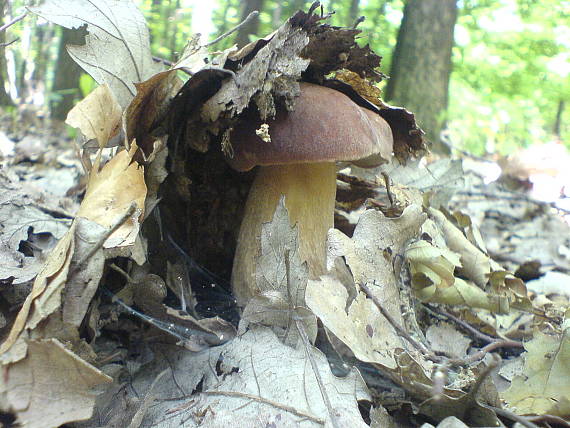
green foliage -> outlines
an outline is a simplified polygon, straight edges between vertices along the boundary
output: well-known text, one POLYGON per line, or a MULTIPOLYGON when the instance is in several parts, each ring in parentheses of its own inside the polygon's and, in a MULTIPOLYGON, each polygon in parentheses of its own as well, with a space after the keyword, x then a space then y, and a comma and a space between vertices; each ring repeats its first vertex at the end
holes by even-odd
POLYGON ((82 74, 79 81, 79 86, 81 93, 82 97, 84 97, 97 87, 97 84, 95 80, 89 75, 85 73, 82 73, 82 74))
MULTIPOLYGON (((456 44, 454 51, 454 65, 450 93, 449 125, 455 142, 470 150, 480 153, 486 151, 506 153, 514 148, 551 140, 559 101, 570 101, 570 57, 568 53, 570 46, 570 16, 562 10, 564 1, 548 0, 538 2, 527 0, 503 0, 491 2, 466 1, 455 30, 456 44)), ((562 120, 561 139, 570 145, 569 111, 562 120)))
POLYGON ((178 55, 184 47, 187 41, 192 35, 191 29, 192 23, 192 5, 196 2, 189 0, 135 0, 135 2, 143 12, 147 20, 151 35, 151 48, 153 55, 168 60, 175 61, 178 55))
MULTIPOLYGON (((570 18, 567 0, 457 0, 460 13, 455 30, 456 45, 453 52, 454 66, 450 84, 450 103, 447 115, 449 131, 453 144, 477 153, 500 151, 504 153, 516 147, 552 140, 558 107, 561 100, 570 106, 570 18)), ((54 72, 59 31, 54 31, 40 20, 30 17, 8 29, 7 40, 19 38, 18 42, 8 47, 9 69, 21 96, 27 97, 25 88, 32 82, 35 86, 50 88, 54 72)), ((192 34, 192 25, 198 29, 198 12, 203 0, 134 0, 146 16, 150 29, 153 55, 174 61, 192 34)), ((370 44, 374 50, 383 56, 382 71, 387 74, 406 0, 360 0, 358 14, 367 17, 359 26, 362 32, 359 44, 370 44)), ((269 34, 298 9, 307 10, 312 2, 307 0, 264 0, 258 34, 251 39, 269 34)), ((218 0, 212 14, 212 30, 207 39, 211 40, 235 27, 240 21, 244 0, 218 0)), ((351 25, 350 0, 323 0, 324 13, 335 11, 329 23, 341 26, 351 25)), ((560 135, 563 142, 570 145, 570 107, 566 107, 561 122, 560 135)), ((80 87, 83 96, 93 88, 94 82, 86 75, 81 78, 80 87)), ((24 0, 13 0, 8 18, 23 12, 24 0)), ((234 43, 235 34, 215 45, 216 50, 228 48, 234 43)), ((45 100, 57 95, 47 93, 45 100)))

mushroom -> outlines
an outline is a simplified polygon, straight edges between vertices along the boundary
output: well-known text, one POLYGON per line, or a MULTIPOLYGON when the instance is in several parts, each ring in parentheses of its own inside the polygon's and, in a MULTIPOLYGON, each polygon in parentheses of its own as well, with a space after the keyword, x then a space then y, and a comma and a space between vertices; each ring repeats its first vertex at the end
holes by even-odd
POLYGON ((300 95, 296 100, 294 110, 290 112, 279 111, 274 120, 268 121, 269 139, 266 134, 267 128, 253 112, 246 114, 232 132, 231 139, 234 155, 228 162, 237 171, 247 171, 260 166, 249 193, 238 238, 232 273, 232 286, 239 305, 243 306, 257 291, 255 275, 256 259, 260 252, 261 224, 271 220, 280 197, 284 195, 291 222, 298 225, 300 258, 307 262, 311 279, 326 272, 326 239, 328 230, 334 226, 334 212, 336 192, 336 161, 351 161, 360 167, 372 167, 388 161, 392 154, 393 139, 390 127, 377 113, 359 106, 341 92, 322 86, 306 83, 300 83, 300 95))

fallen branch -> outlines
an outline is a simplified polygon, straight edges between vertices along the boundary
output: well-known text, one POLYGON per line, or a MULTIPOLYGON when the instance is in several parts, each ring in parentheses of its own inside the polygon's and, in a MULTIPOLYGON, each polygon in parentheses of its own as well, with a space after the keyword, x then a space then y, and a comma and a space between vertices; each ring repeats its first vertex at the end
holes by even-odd
POLYGON ((429 359, 433 361, 439 361, 440 359, 423 345, 418 342, 413 338, 409 334, 406 330, 399 325, 394 319, 383 307, 381 303, 366 284, 360 283, 359 286, 363 290, 367 297, 371 299, 372 301, 382 314, 388 321, 398 334, 406 340, 415 348, 421 353, 425 355, 429 359))
POLYGON ((221 35, 212 41, 207 43, 205 46, 207 47, 217 43, 235 32, 248 23, 255 17, 259 15, 259 11, 253 11, 240 23, 238 25, 231 29, 227 32, 221 35))
POLYGON ((27 12, 24 13, 14 18, 9 22, 5 24, 0 27, 0 32, 4 31, 11 26, 15 24, 26 17, 27 16, 27 12))
POLYGON ((308 419, 319 424, 324 425, 325 421, 302 411, 298 410, 293 407, 286 405, 258 396, 251 394, 235 391, 203 391, 202 394, 211 395, 217 395, 240 398, 253 400, 261 403, 269 405, 274 407, 288 412, 300 417, 308 419))

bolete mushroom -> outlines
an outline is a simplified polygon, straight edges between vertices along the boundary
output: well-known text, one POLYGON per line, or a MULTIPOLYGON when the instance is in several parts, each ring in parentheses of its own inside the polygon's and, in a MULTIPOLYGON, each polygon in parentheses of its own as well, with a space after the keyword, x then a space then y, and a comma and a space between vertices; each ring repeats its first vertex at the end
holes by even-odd
POLYGON ((298 225, 300 258, 308 263, 310 277, 316 277, 326 272, 326 239, 328 230, 333 227, 336 186, 336 161, 351 161, 362 168, 376 166, 390 159, 392 154, 393 138, 388 123, 375 112, 359 106, 341 92, 314 84, 300 83, 301 92, 291 112, 279 111, 274 120, 267 121, 269 128, 269 139, 260 132, 262 121, 252 113, 246 114, 231 133, 231 140, 234 156, 228 160, 233 169, 244 171, 260 166, 249 193, 238 238, 232 273, 232 286, 239 305, 244 305, 257 291, 255 275, 256 259, 260 252, 261 224, 271 220, 280 197, 284 195, 291 222, 298 225))

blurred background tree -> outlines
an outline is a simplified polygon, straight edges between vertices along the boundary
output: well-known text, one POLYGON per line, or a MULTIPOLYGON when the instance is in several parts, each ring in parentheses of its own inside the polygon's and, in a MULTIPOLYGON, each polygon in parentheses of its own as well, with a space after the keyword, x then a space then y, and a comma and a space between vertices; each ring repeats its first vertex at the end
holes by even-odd
POLYGON ((385 94, 387 100, 405 107, 415 113, 417 121, 426 132, 427 137, 433 144, 433 150, 440 152, 447 152, 447 147, 440 144, 440 134, 444 126, 448 100, 448 90, 452 64, 451 59, 454 27, 457 19, 457 7, 456 0, 409 0, 405 6, 396 44, 393 53, 390 75, 385 94))
MULTIPOLYGON (((337 0, 322 1, 324 12, 335 11, 330 21, 333 25, 352 26, 361 15, 367 18, 357 26, 363 31, 358 43, 367 44, 383 56, 382 70, 392 78, 382 85, 387 99, 415 111, 432 142, 444 141, 477 154, 490 153, 507 153, 519 147, 556 140, 570 145, 570 129, 567 105, 570 100, 570 2, 565 0, 337 0)), ((30 16, 0 34, 0 105, 31 103, 51 112, 53 118, 63 118, 79 94, 84 95, 96 85, 83 73, 62 79, 63 71, 69 69, 62 46, 71 35, 38 19, 30 16), (5 48, 3 43, 18 40, 5 48)), ((211 40, 236 26, 251 10, 260 9, 259 17, 214 47, 220 51, 235 43, 241 45, 271 32, 299 9, 307 9, 311 2, 302 0, 219 0, 211 2, 200 0, 134 0, 144 13, 149 24, 153 55, 174 61, 193 32, 200 32, 206 40, 211 40)), ((24 0, 0 0, 4 24, 23 12, 24 0)))

